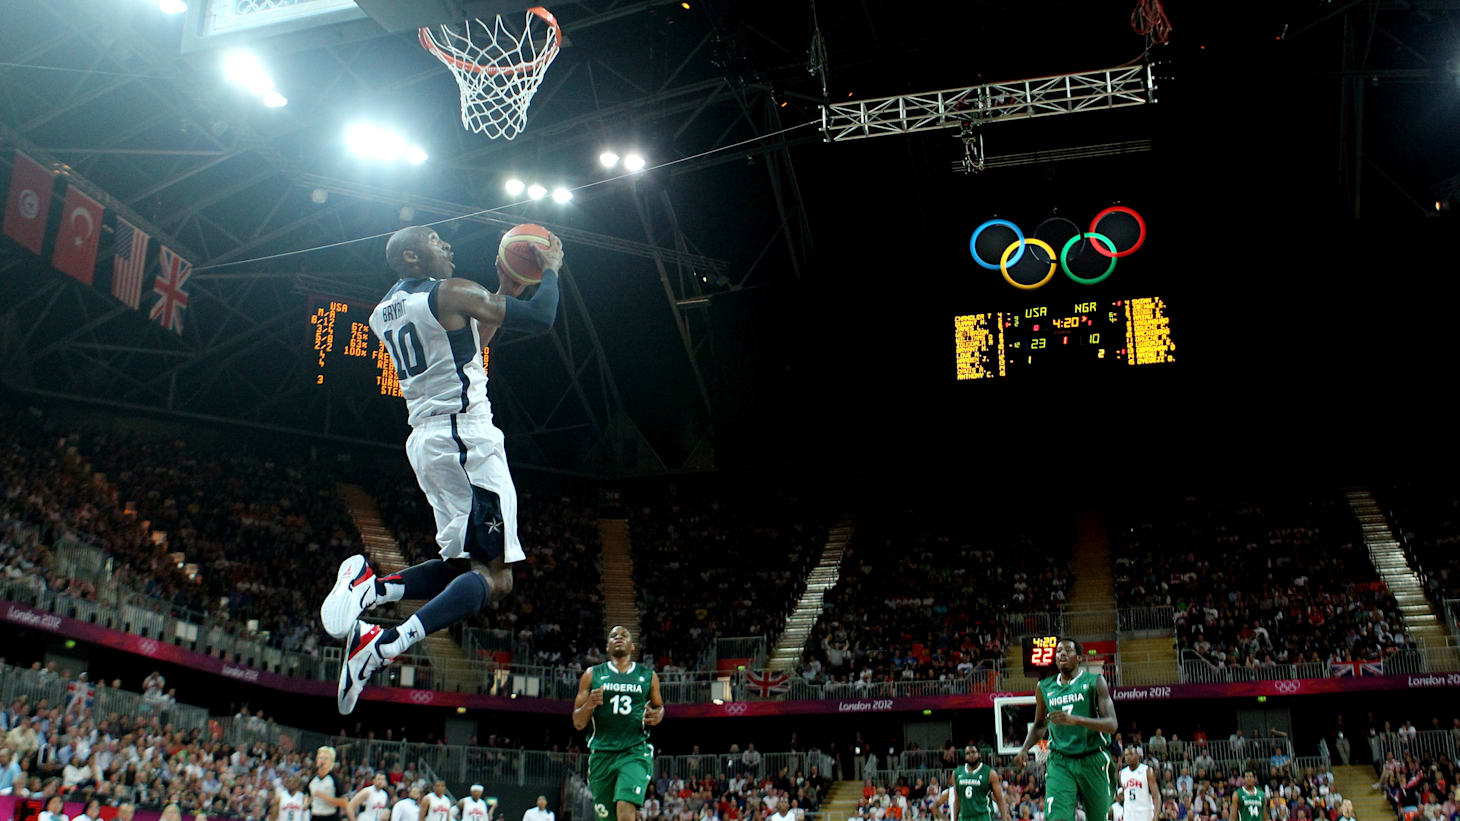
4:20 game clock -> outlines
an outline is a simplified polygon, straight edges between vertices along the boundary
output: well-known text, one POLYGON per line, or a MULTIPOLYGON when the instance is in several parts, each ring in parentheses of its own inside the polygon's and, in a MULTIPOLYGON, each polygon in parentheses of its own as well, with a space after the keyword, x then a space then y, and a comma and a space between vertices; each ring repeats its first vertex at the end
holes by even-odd
POLYGON ((1022 655, 1024 672, 1025 676, 1038 677, 1049 675, 1055 666, 1055 651, 1060 639, 1055 635, 1036 635, 1023 638, 1023 650, 1022 655))

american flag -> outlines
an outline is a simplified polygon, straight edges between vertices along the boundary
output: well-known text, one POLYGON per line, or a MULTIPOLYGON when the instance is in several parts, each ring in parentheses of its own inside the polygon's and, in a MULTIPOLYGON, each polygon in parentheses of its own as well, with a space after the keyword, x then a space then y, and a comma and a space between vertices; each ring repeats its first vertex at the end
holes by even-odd
POLYGON ((161 268, 156 276, 153 290, 160 296, 150 310, 149 319, 180 335, 183 330, 184 313, 188 307, 189 296, 186 291, 187 282, 191 274, 191 264, 165 246, 160 245, 161 268))
POLYGON ((129 223, 119 216, 116 220, 114 262, 111 292, 114 297, 135 310, 139 308, 144 273, 150 236, 129 223))

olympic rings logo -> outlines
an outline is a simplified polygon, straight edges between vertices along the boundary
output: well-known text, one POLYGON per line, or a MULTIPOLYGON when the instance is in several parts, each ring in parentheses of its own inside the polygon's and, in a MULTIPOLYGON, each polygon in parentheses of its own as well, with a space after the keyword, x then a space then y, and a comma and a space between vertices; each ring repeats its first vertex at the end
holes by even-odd
MULTIPOLYGON (((1009 285, 1022 290, 1032 290, 1042 287, 1052 279, 1057 268, 1062 270, 1074 282, 1084 285, 1095 285, 1109 277, 1114 272, 1118 259, 1130 256, 1142 246, 1146 239, 1147 227, 1141 215, 1132 208, 1117 205, 1109 207, 1096 214, 1085 231, 1075 230, 1057 254, 1050 243, 1037 237, 1027 237, 1019 227, 1011 221, 1002 219, 990 219, 978 226, 971 235, 969 242, 970 253, 975 263, 986 270, 999 271, 1009 285), (1075 273, 1070 267, 1069 256, 1076 243, 1089 240, 1090 247, 1110 261, 1104 271, 1094 276, 1086 277, 1075 273), (1128 248, 1117 249, 1115 242, 1097 230, 1102 221, 1113 214, 1125 214, 1135 221, 1138 231, 1136 239, 1128 248), (1029 245, 1042 250, 1049 261, 1047 270, 1037 282, 1027 283, 1017 281, 1011 274, 1008 268, 1021 261, 1029 245), (984 232, 996 226, 1010 230, 1016 238, 1003 251, 996 263, 979 256, 977 244, 984 232)), ((1054 218, 1072 225, 1068 220, 1054 218)))
POLYGON ((435 693, 427 690, 412 690, 410 694, 410 700, 417 704, 428 704, 434 701, 435 697, 435 693))
POLYGON ((725 705, 724 710, 727 714, 736 715, 741 715, 747 712, 747 707, 744 703, 732 702, 725 705))
POLYGON ((1301 687, 1301 682, 1296 680, 1278 680, 1273 683, 1275 687, 1280 693, 1291 694, 1298 692, 1301 687))

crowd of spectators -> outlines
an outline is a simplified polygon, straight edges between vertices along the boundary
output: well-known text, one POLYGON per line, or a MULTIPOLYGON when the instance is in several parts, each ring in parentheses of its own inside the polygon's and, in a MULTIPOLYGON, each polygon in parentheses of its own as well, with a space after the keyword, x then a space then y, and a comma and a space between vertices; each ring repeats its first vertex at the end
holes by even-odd
POLYGON ((634 571, 644 634, 642 647, 660 670, 692 670, 715 637, 764 636, 771 647, 805 588, 808 574, 819 560, 828 537, 827 516, 803 496, 746 481, 701 480, 631 490, 626 497, 634 571))
POLYGON ((1059 609, 1071 582, 1066 566, 1073 535, 1054 524, 942 524, 911 514, 861 522, 843 559, 840 580, 823 602, 823 613, 811 635, 800 672, 811 683, 848 682, 854 685, 903 680, 944 680, 970 677, 978 667, 993 668, 1005 655, 1005 621, 1010 612, 1035 612, 1059 609))
POLYGON ((786 767, 775 773, 766 773, 756 764, 743 763, 754 753, 753 747, 743 752, 732 745, 730 752, 732 766, 720 774, 685 777, 664 772, 652 779, 641 815, 644 821, 803 821, 806 813, 818 811, 831 782, 814 767, 807 771, 790 772, 786 767))
POLYGON ((1435 716, 1423 728, 1412 721, 1376 723, 1370 715, 1368 741, 1377 778, 1372 787, 1383 794, 1394 811, 1397 821, 1455 821, 1460 818, 1460 789, 1456 783, 1457 771, 1456 750, 1460 748, 1460 718, 1452 718, 1448 723, 1435 716))
POLYGON ((1447 598, 1460 598, 1460 487, 1441 478, 1426 477, 1424 481, 1407 482, 1383 489, 1378 495, 1391 527, 1401 539, 1410 561, 1422 578, 1427 593, 1433 602, 1440 604, 1447 598))
MULTIPOLYGON (((518 481, 518 528, 526 559, 514 565, 514 585, 512 595, 493 599, 489 607, 466 623, 470 626, 511 632, 514 663, 574 667, 599 663, 605 659, 606 629, 604 625, 597 507, 591 490, 570 485, 518 481)), ((387 527, 391 529, 409 562, 420 562, 439 557, 433 513, 413 475, 405 472, 378 479, 373 494, 387 527)), ((378 612, 390 616, 390 608, 378 612)))
POLYGON ((1377 661, 1412 646, 1396 603, 1377 576, 1352 513, 1340 496, 1292 494, 1255 500, 1207 496, 1173 499, 1167 504, 1113 516, 1110 531, 1116 568, 1116 594, 1119 607, 1172 606, 1179 646, 1218 668, 1257 668, 1284 664, 1377 661))

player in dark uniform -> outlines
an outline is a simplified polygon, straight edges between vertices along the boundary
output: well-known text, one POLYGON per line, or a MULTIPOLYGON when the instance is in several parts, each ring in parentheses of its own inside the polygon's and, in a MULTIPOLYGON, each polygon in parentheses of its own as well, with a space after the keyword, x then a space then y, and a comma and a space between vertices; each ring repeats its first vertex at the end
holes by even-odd
POLYGON ((607 649, 611 660, 590 668, 582 675, 572 717, 576 730, 590 728, 588 782, 597 819, 609 819, 611 806, 617 821, 635 821, 639 808, 643 805, 653 767, 653 746, 648 741, 648 727, 659 724, 665 714, 657 675, 652 669, 633 661, 634 645, 629 629, 619 624, 610 630, 607 649))
POLYGON ((1081 645, 1073 639, 1063 639, 1055 647, 1056 674, 1041 680, 1036 691, 1036 709, 1034 721, 1014 764, 1021 769, 1025 766, 1029 749, 1035 745, 1048 729, 1050 754, 1046 766, 1046 818, 1050 821, 1074 821, 1077 799, 1084 804, 1087 818, 1106 817, 1111 803, 1111 756, 1106 749, 1118 725, 1108 684, 1102 675, 1081 670, 1081 645))
POLYGON ((969 744, 965 749, 965 764, 954 770, 948 791, 951 820, 956 821, 990 821, 990 802, 997 803, 1000 821, 1010 821, 1011 814, 1004 795, 999 774, 981 761, 981 754, 976 745, 969 744))

